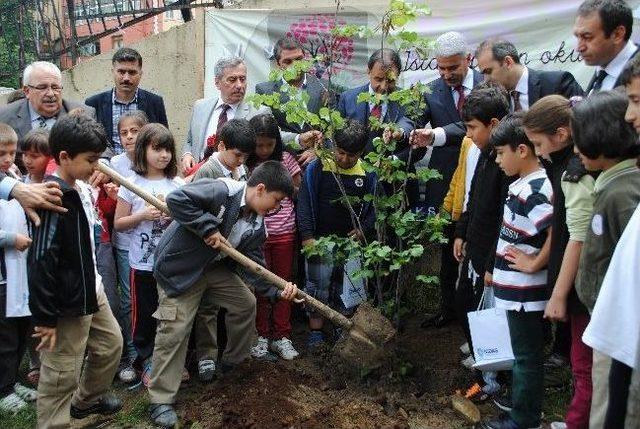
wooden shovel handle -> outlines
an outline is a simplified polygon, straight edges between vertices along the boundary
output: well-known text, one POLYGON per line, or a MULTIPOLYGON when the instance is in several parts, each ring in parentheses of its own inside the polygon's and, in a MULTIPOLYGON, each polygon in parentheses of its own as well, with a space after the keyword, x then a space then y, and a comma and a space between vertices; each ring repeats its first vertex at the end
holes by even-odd
MULTIPOLYGON (((264 279, 275 285, 279 290, 283 290, 287 286, 288 282, 247 257, 235 249, 221 242, 219 248, 222 251, 237 262, 264 279)), ((104 163, 98 161, 97 169, 110 177, 118 184, 125 187, 148 203, 165 213, 171 215, 167 205, 151 194, 133 183, 104 163)), ((306 304, 313 308, 326 318, 345 329, 351 329, 353 324, 348 318, 301 290, 299 288, 297 292, 297 297, 304 300, 306 304)))

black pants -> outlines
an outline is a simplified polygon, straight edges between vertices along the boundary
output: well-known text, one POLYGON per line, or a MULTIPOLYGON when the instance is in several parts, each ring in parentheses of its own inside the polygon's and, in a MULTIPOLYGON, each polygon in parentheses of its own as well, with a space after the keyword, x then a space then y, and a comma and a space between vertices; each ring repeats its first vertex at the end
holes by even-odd
POLYGON ((609 376, 609 399, 604 429, 611 429, 624 428, 627 411, 629 388, 632 375, 632 368, 612 358, 612 361, 609 376))
POLYGON ((467 313, 476 310, 479 304, 484 288, 484 272, 476 279, 475 284, 468 276, 470 260, 466 256, 462 264, 458 286, 455 292, 455 299, 457 316, 464 331, 465 336, 469 344, 470 350, 473 351, 473 347, 468 320, 467 313))
POLYGON ((9 318, 5 317, 6 311, 6 283, 0 286, 0 399, 12 393, 13 393, 18 374, 20 364, 26 348, 31 326, 30 317, 13 317, 9 318))
POLYGON ((456 282, 458 278, 458 272, 459 264, 453 255, 453 247, 455 227, 455 222, 446 226, 443 232, 449 243, 441 245, 441 265, 439 278, 440 284, 440 313, 446 317, 452 317, 456 316, 455 294, 456 292, 456 282))
POLYGON ((132 301, 132 336, 134 345, 137 353, 136 366, 142 365, 144 361, 152 356, 155 342, 156 330, 157 325, 156 320, 152 316, 158 307, 158 297, 156 281, 151 271, 136 270, 132 268, 130 282, 132 301))

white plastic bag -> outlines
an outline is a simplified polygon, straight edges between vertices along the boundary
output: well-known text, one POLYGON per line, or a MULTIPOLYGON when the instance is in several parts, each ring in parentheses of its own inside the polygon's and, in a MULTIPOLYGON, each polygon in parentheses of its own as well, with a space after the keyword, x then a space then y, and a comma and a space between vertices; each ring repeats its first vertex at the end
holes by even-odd
POLYGON ((343 304, 346 309, 352 308, 367 300, 367 296, 364 277, 354 277, 354 273, 361 269, 360 258, 355 257, 348 260, 344 265, 344 270, 342 290, 340 296, 343 304))
POLYGON ((484 371, 495 371, 508 370, 512 368, 514 360, 514 356, 511 344, 510 333, 507 319, 506 310, 495 308, 485 308, 488 306, 493 307, 493 292, 492 288, 485 288, 477 311, 468 312, 468 318, 476 364, 475 363, 474 368, 484 371))
MULTIPOLYGON (((27 257, 28 249, 22 252, 12 248, 4 248, 4 254, 7 280, 6 293, 6 317, 23 317, 32 315, 29 310, 28 299, 29 293, 28 288, 27 265, 27 257)), ((0 228, 7 231, 16 232, 24 235, 28 235, 26 219, 23 209, 15 199, 10 201, 0 201, 0 228)))

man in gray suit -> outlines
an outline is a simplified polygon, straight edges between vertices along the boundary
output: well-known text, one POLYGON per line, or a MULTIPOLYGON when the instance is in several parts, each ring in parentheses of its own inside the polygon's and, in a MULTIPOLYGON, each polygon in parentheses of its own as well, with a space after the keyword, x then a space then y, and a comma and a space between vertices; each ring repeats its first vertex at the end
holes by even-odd
MULTIPOLYGON (((57 66, 49 62, 39 61, 28 64, 23 73, 23 88, 26 98, 12 103, 0 108, 0 122, 9 124, 16 132, 20 140, 31 130, 37 128, 43 128, 50 129, 59 117, 75 108, 82 107, 91 116, 95 118, 95 110, 83 104, 73 102, 63 99, 62 93, 63 89, 61 73, 57 66)), ((21 157, 19 156, 15 159, 20 162, 21 157)))
MULTIPOLYGON (((317 114, 322 106, 327 105, 329 98, 328 91, 321 81, 311 73, 301 73, 295 79, 288 81, 283 80, 262 82, 256 85, 255 90, 256 94, 266 94, 281 93, 281 104, 290 100, 282 86, 289 85, 307 93, 309 97, 306 106, 309 112, 317 114)), ((304 60, 305 56, 302 47, 297 40, 290 38, 281 38, 275 42, 273 55, 277 67, 284 71, 296 62, 304 60)), ((322 138, 322 133, 311 128, 309 124, 292 123, 287 121, 285 113, 275 109, 273 113, 281 130, 297 134, 296 142, 304 148, 310 148, 322 138)), ((313 149, 309 149, 300 156, 299 162, 305 164, 316 158, 313 149)))

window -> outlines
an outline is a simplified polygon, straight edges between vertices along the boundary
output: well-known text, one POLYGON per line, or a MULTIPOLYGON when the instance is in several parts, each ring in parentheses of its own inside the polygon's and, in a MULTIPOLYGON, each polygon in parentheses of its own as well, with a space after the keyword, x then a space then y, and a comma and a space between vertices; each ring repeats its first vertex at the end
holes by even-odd
POLYGON ((121 35, 115 35, 113 36, 112 37, 112 47, 113 49, 117 49, 123 47, 124 45, 123 36, 121 35))

